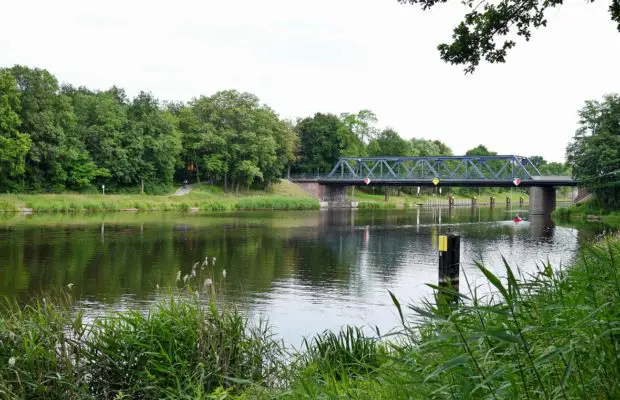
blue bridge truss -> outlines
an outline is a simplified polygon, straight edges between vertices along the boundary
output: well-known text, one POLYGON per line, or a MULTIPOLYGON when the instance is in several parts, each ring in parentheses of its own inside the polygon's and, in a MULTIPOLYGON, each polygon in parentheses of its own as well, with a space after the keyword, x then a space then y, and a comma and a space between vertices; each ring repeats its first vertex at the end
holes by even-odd
POLYGON ((526 157, 511 155, 499 155, 495 156, 453 156, 419 157, 342 157, 328 174, 302 175, 290 177, 295 181, 316 181, 324 183, 359 185, 435 186, 434 180, 438 180, 440 186, 576 186, 577 182, 570 177, 560 176, 543 176, 533 163, 526 157))

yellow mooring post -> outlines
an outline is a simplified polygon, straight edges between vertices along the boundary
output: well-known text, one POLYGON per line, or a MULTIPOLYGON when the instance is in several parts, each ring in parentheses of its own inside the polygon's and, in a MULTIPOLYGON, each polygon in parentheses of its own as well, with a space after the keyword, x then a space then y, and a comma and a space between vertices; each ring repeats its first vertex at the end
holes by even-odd
MULTIPOLYGON (((445 234, 438 237, 439 263, 438 286, 452 289, 458 292, 459 288, 460 253, 460 236, 453 234, 445 234)), ((453 303, 457 300, 456 296, 450 296, 449 302, 453 303)))

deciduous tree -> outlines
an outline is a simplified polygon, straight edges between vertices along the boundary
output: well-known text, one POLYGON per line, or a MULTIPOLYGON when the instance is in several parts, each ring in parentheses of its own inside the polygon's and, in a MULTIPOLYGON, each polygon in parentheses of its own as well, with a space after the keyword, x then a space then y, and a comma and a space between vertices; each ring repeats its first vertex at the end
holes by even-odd
POLYGON ((361 140, 354 134, 344 122, 335 115, 331 114, 316 113, 313 117, 306 118, 298 122, 295 129, 298 133, 300 138, 300 161, 297 167, 300 172, 313 173, 330 171, 337 162, 340 157, 349 155, 352 156, 359 156, 359 149, 363 147, 361 140))
POLYGON ((617 93, 604 96, 602 101, 589 100, 579 112, 580 120, 580 125, 572 141, 567 148, 567 159, 575 178, 581 181, 583 185, 592 193, 594 193, 602 206, 609 209, 620 209, 620 97, 617 93))
MULTIPOLYGON (((548 25, 546 16, 548 11, 563 4, 563 0, 500 0, 496 2, 469 0, 462 0, 463 4, 469 9, 462 21, 454 28, 451 43, 443 43, 438 46, 441 59, 452 64, 464 65, 466 73, 472 73, 482 60, 492 63, 501 63, 505 62, 508 50, 514 47, 516 43, 514 37, 521 37, 528 41, 531 37, 533 30, 548 25)), ((450 0, 398 0, 399 3, 406 3, 418 5, 424 10, 428 10, 439 4, 446 3, 450 0)), ((620 32, 620 0, 610 0, 609 10, 611 19, 616 23, 620 32)))

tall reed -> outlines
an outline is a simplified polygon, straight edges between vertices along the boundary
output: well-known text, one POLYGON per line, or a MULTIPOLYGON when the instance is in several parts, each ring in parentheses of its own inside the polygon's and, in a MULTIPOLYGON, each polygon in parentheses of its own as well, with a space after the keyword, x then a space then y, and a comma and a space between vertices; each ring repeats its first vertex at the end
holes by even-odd
POLYGON ((312 397, 319 398, 343 397, 385 399, 561 399, 583 398, 620 399, 620 280, 619 274, 620 240, 612 238, 584 248, 577 263, 569 269, 552 267, 548 262, 541 262, 536 273, 524 275, 515 271, 505 262, 505 276, 501 278, 490 272, 482 263, 477 266, 495 290, 491 295, 480 296, 476 287, 468 287, 465 294, 433 286, 437 293, 437 300, 418 306, 409 306, 415 317, 408 323, 399 300, 393 299, 402 318, 403 328, 399 335, 391 337, 391 351, 381 361, 382 367, 358 379, 337 380, 337 373, 332 374, 333 379, 306 380, 297 386, 292 398, 312 397))

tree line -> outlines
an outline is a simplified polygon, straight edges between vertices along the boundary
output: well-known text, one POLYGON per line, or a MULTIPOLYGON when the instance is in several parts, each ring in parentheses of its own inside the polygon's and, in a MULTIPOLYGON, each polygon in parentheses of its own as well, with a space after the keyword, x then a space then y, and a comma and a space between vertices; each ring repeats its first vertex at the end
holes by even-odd
MULTIPOLYGON (((122 88, 115 87, 101 91, 59 83, 47 70, 18 66, 0 69, 0 192, 50 192, 95 190, 105 185, 107 191, 143 191, 149 193, 162 193, 170 190, 175 181, 206 182, 223 186, 227 190, 239 190, 254 185, 267 185, 290 173, 326 173, 344 156, 424 156, 453 155, 451 148, 441 141, 416 138, 406 139, 392 128, 377 129, 377 116, 370 110, 340 114, 320 113, 293 121, 283 119, 255 95, 234 90, 221 91, 209 96, 201 96, 186 102, 162 102, 146 91, 130 99, 122 88)), ((533 160, 543 174, 561 175, 571 173, 566 164, 548 162, 536 155, 533 160)), ((466 155, 492 155, 497 154, 480 145, 468 151, 466 155)))

